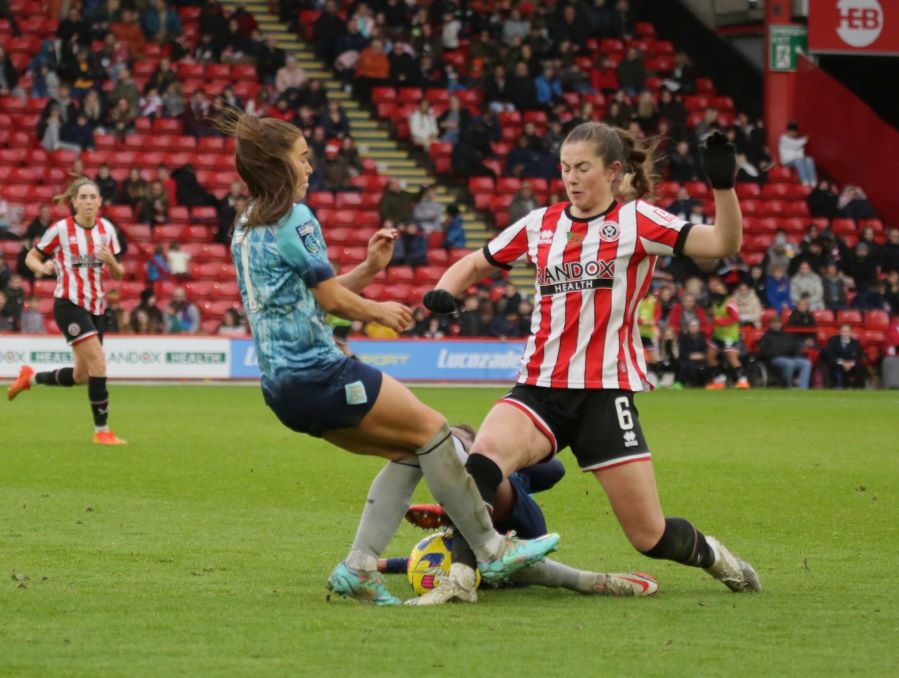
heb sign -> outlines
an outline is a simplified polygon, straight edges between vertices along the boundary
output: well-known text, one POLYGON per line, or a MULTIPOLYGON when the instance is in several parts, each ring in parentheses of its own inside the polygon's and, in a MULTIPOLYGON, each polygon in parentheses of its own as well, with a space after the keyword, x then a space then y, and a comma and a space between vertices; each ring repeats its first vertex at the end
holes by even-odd
MULTIPOLYGON (((512 382, 517 378, 525 341, 496 341, 380 340, 360 340, 350 339, 349 346, 360 360, 402 381, 493 381, 512 382)), ((234 339, 232 346, 232 378, 260 378, 255 350, 252 340, 234 339)))
POLYGON ((894 0, 809 0, 808 48, 812 52, 883 55, 899 54, 899 3, 894 0))
MULTIPOLYGON (((144 336, 121 336, 109 335, 103 340, 108 373, 111 378, 129 379, 225 379, 230 377, 231 347, 229 338, 200 338, 144 336)), ((0 378, 14 378, 22 365, 29 364, 39 371, 52 369, 72 364, 72 354, 61 336, 38 336, 0 335, 0 378)))

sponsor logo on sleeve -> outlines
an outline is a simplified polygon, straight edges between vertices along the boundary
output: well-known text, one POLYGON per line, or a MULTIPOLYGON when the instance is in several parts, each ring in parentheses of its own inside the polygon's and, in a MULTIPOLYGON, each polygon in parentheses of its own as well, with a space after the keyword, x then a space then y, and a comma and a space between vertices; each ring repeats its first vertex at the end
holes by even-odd
POLYGON ((300 226, 296 229, 303 245, 310 254, 317 254, 321 249, 318 241, 316 237, 315 227, 313 222, 309 221, 300 226))

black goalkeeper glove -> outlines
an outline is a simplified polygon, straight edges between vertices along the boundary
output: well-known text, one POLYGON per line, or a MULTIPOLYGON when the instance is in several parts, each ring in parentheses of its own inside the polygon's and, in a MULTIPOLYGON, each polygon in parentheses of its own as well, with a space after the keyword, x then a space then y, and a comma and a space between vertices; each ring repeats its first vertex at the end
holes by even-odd
POLYGON ((735 148, 723 133, 716 131, 708 135, 700 147, 700 152, 703 168, 711 186, 715 189, 732 189, 735 183, 736 163, 735 148))
POLYGON ((429 310, 435 313, 446 315, 453 314, 459 309, 455 298, 449 291, 441 289, 434 289, 425 294, 423 300, 424 306, 429 310))

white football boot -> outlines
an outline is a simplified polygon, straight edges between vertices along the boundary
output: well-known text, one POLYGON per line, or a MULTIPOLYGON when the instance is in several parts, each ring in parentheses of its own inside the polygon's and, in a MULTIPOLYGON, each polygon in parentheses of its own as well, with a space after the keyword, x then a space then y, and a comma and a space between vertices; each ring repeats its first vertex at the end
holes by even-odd
POLYGON ((461 563, 452 563, 448 574, 439 578, 434 589, 418 597, 405 601, 405 605, 416 606, 440 605, 452 602, 464 602, 473 603, 477 602, 476 579, 475 569, 461 563))
POLYGON ((715 563, 705 571, 713 577, 721 581, 734 592, 760 592, 762 587, 758 575, 749 563, 736 557, 714 537, 707 536, 706 540, 712 548, 716 556, 715 563))

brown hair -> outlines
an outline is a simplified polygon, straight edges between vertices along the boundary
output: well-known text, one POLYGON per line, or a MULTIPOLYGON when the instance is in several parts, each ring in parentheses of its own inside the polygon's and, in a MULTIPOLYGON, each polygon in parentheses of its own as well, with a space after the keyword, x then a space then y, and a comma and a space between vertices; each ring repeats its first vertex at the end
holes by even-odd
POLYGON ((99 194, 99 187, 95 181, 83 176, 76 176, 63 193, 53 196, 52 201, 60 205, 64 205, 74 200, 74 199, 81 187, 88 184, 94 186, 99 194))
POLYGON ((274 224, 290 210, 294 202, 298 176, 297 169, 290 155, 293 144, 303 135, 298 128, 287 122, 272 118, 260 118, 228 108, 215 124, 221 130, 237 140, 237 148, 235 156, 236 170, 247 186, 249 197, 248 208, 244 210, 247 218, 243 225, 249 227, 274 224))
POLYGON ((623 166, 620 180, 614 192, 623 199, 628 200, 652 197, 658 177, 655 168, 657 160, 656 155, 658 140, 640 141, 628 132, 622 129, 598 122, 586 122, 576 126, 568 135, 563 144, 586 142, 592 145, 593 153, 601 158, 607 167, 619 160, 623 166))

